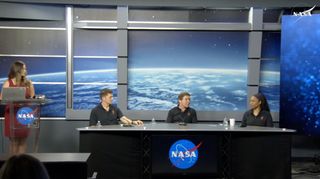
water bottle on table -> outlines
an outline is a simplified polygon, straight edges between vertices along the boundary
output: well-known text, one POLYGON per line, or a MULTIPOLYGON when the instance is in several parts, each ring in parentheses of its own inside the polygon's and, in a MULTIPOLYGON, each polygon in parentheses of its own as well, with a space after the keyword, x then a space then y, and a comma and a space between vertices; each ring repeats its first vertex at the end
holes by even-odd
POLYGON ((151 121, 151 124, 156 124, 156 121, 154 117, 153 117, 151 121))
POLYGON ((102 126, 100 121, 98 121, 96 125, 97 127, 101 127, 102 126))
POLYGON ((223 120, 223 124, 224 126, 228 126, 228 119, 226 115, 223 120))

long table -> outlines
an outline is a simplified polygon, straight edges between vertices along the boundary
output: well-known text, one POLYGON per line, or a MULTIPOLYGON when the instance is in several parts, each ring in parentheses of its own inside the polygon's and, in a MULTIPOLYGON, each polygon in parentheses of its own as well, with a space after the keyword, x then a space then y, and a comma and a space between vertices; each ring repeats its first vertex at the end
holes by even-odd
MULTIPOLYGON (((226 127, 219 124, 203 124, 199 123, 195 124, 182 125, 165 123, 159 123, 155 124, 146 124, 142 126, 126 127, 119 125, 113 125, 97 127, 85 127, 76 129, 80 132, 80 152, 91 152, 88 162, 89 173, 90 177, 94 171, 98 173, 97 178, 162 178, 165 176, 160 176, 155 175, 152 166, 152 155, 155 155, 153 147, 155 136, 215 136, 215 140, 212 142, 219 146, 218 151, 218 168, 217 176, 212 176, 198 175, 202 178, 242 178, 246 179, 255 178, 265 178, 282 179, 291 178, 291 135, 296 131, 288 129, 250 126, 246 127, 226 127)), ((172 178, 188 178, 188 175, 172 175, 172 178)), ((198 177, 193 175, 190 178, 198 177)), ((170 178, 170 174, 165 178, 170 178)))

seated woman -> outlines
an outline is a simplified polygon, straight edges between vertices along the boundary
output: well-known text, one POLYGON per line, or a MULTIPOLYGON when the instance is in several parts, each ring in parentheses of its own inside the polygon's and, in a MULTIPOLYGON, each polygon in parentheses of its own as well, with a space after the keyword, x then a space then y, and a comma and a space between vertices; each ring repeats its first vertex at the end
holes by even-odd
POLYGON ((251 126, 258 126, 273 127, 272 115, 271 117, 269 106, 266 99, 264 95, 260 93, 258 93, 250 97, 250 103, 251 109, 244 113, 241 125, 241 127, 244 127, 248 125, 251 126))
POLYGON ((179 94, 178 99, 178 106, 175 107, 171 109, 168 113, 167 119, 166 122, 169 123, 193 123, 197 122, 197 116, 196 112, 193 108, 189 107, 190 103, 190 97, 191 95, 187 92, 183 92, 179 94))

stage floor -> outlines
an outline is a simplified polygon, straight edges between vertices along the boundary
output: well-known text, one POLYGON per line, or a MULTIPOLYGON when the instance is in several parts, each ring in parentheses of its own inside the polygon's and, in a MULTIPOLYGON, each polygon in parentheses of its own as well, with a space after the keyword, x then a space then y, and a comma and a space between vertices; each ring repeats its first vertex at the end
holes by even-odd
POLYGON ((316 165, 315 162, 312 161, 312 159, 306 160, 293 161, 295 160, 293 158, 292 167, 292 179, 320 179, 320 164, 316 165))

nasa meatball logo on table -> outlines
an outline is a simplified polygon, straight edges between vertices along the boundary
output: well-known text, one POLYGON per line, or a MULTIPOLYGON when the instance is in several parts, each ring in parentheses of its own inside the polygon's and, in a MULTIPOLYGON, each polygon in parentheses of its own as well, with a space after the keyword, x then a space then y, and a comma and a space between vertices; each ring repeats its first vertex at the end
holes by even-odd
POLYGON ((32 124, 35 119, 34 114, 34 110, 33 112, 32 108, 28 107, 23 107, 19 109, 16 114, 17 121, 21 124, 24 125, 32 124))
POLYGON ((200 142, 197 146, 192 142, 189 140, 183 139, 177 141, 170 147, 169 154, 169 158, 172 164, 176 167, 180 169, 188 169, 195 165, 198 159, 198 149, 201 145, 201 143, 200 142))

